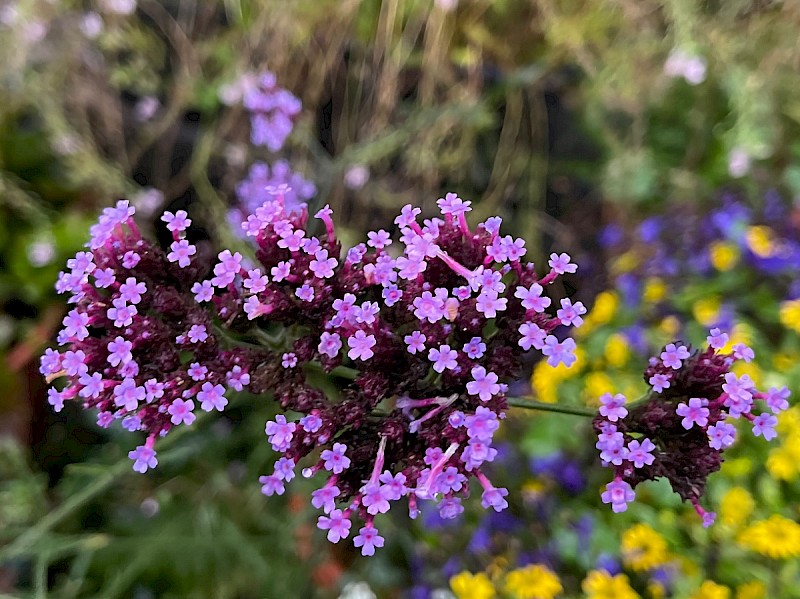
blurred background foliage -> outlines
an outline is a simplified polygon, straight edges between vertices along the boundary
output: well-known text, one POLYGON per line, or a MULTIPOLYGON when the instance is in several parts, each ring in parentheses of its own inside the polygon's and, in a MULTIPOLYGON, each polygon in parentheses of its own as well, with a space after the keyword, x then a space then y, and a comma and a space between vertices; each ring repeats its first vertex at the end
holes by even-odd
POLYGON ((389 223, 403 203, 416 203, 432 214, 435 199, 451 189, 473 202, 475 219, 500 214, 509 232, 525 237, 540 258, 556 247, 574 254, 582 274, 563 290, 592 305, 579 364, 569 372, 531 363, 531 376, 516 387, 541 399, 593 405, 603 391, 642 392, 641 371, 650 353, 675 336, 699 343, 709 325, 722 324, 756 348, 755 380, 800 389, 800 295, 799 164, 800 4, 776 0, 144 0, 0 0, 0 385, 0 592, 23 597, 373 597, 549 597, 557 592, 547 572, 558 574, 565 597, 800 597, 797 520, 800 419, 795 408, 782 420, 783 436, 773 448, 748 440, 715 478, 709 492, 723 522, 706 532, 655 484, 624 518, 598 511, 603 472, 596 465, 587 425, 559 415, 516 415, 505 430, 509 455, 498 467, 515 497, 507 520, 469 513, 455 529, 426 518, 412 526, 398 519, 384 554, 364 562, 346 548, 320 543, 301 482, 288 497, 264 499, 254 481, 272 459, 261 428, 274 409, 266 399, 241 396, 217 422, 199 422, 189 434, 173 436, 155 475, 135 476, 123 456, 135 443, 128 433, 102 431, 77 409, 51 414, 37 370, 39 353, 55 334, 66 307, 54 296, 53 281, 67 258, 81 247, 97 211, 117 197, 131 197, 150 232, 163 236, 156 217, 165 209, 187 208, 196 223, 192 233, 210 249, 224 245, 246 248, 228 225, 227 212, 253 161, 285 160, 316 187, 311 210, 328 202, 336 210, 346 243, 389 223), (270 70, 304 107, 284 148, 275 154, 251 145, 248 115, 232 91, 243 77, 270 70))

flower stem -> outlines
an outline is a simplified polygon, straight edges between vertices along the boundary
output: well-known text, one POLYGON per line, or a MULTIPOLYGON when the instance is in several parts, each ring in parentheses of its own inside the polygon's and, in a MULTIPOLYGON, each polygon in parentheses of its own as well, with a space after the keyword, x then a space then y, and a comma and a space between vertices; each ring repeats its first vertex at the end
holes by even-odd
POLYGON ((565 414, 592 418, 596 415, 596 411, 590 408, 585 408, 574 406, 567 406, 562 404, 546 403, 525 398, 512 397, 508 397, 507 401, 510 406, 515 407, 534 410, 565 414))

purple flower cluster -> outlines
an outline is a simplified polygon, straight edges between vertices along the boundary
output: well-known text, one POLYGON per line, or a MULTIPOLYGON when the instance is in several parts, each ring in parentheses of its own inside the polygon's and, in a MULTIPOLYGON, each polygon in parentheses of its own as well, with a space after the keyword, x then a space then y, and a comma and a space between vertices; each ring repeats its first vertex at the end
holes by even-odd
POLYGON ((603 465, 614 468, 615 477, 602 494, 602 501, 611 505, 614 512, 623 512, 635 497, 634 487, 641 482, 666 477, 682 500, 691 502, 707 527, 713 523, 716 514, 704 510, 699 502, 704 492, 708 476, 720 468, 724 451, 734 443, 737 431, 732 421, 740 418, 750 421, 754 435, 770 440, 776 437, 777 414, 788 408, 789 391, 785 388, 772 388, 766 392, 758 392, 748 374, 738 376, 730 370, 737 360, 752 361, 754 350, 742 344, 733 345, 731 353, 722 353, 728 342, 728 335, 715 327, 707 338, 707 349, 693 351, 678 342, 668 344, 657 357, 652 357, 644 376, 653 389, 647 400, 626 406, 625 396, 607 394, 601 397, 601 406, 593 424, 598 434, 597 448, 603 465), (768 411, 755 415, 755 400, 763 401, 768 411))
POLYGON ((268 71, 261 75, 250 85, 246 86, 243 95, 243 105, 250 112, 251 120, 251 142, 257 146, 266 146, 271 152, 277 152, 282 148, 294 125, 294 121, 302 107, 300 100, 289 91, 278 86, 275 75, 268 71))
POLYGON ((69 270, 60 273, 56 290, 69 295, 69 303, 74 305, 65 318, 57 341, 65 350, 47 349, 41 360, 41 373, 50 380, 66 377, 66 386, 49 389, 48 400, 57 412, 62 409, 65 401, 78 400, 84 407, 98 410, 98 425, 107 427, 117 420, 128 430, 146 432, 146 443, 130 453, 136 471, 144 472, 158 464, 153 442, 179 424, 189 425, 194 421, 195 400, 203 411, 224 409, 226 387, 240 390, 249 382, 249 373, 259 355, 251 350, 220 348, 209 313, 195 302, 195 295, 203 293, 201 285, 195 282, 203 268, 191 262, 196 250, 185 238, 185 231, 191 222, 184 211, 165 213, 163 219, 174 237, 168 253, 142 238, 133 219, 134 209, 122 200, 113 208, 106 209, 92 230, 88 247, 66 263, 69 270))
POLYGON ((527 252, 523 240, 499 235, 501 219, 495 216, 471 230, 465 218, 471 204, 451 193, 438 201, 443 217, 418 221, 420 209, 407 205, 396 219, 399 243, 385 230, 369 232, 368 241, 342 253, 327 206, 317 213, 323 234, 311 236, 305 207, 287 207, 285 187, 280 187, 241 224, 246 235, 254 240, 258 265, 252 266, 238 253, 222 250, 214 267, 197 265, 196 249, 184 236, 190 222, 185 211, 163 215, 174 239, 167 253, 141 239, 126 202, 106 211, 92 234, 91 251, 77 254, 59 280, 59 291, 71 293, 76 307, 66 318, 59 342, 70 346, 64 353, 49 349, 42 359, 42 373, 49 377, 67 375, 67 387, 49 394, 58 410, 65 400, 80 397, 87 408, 97 408, 103 427, 120 418, 125 429, 146 431, 148 441, 129 455, 141 473, 157 464, 154 441, 178 424, 192 425, 196 410, 224 410, 227 389, 272 392, 282 408, 296 416, 279 415, 264 429, 272 448, 281 454, 271 474, 259 478, 265 495, 281 494, 302 462, 304 478, 325 472, 326 481, 312 496, 312 504, 324 512, 317 523, 333 542, 349 537, 353 519, 363 523, 353 542, 367 556, 383 544, 374 520, 403 498, 414 518, 420 501, 435 501, 443 518, 456 518, 470 492, 469 479, 475 477, 485 509, 506 509, 508 490, 495 487, 482 470, 498 454, 491 441, 506 411, 506 382, 518 376, 524 353, 535 348, 553 365, 574 363, 575 341, 554 336, 554 330, 580 325, 584 306, 564 299, 556 313, 544 291, 560 274, 576 271, 567 254, 552 254, 543 277, 532 263, 520 260, 527 252), (223 348, 218 341, 218 326, 233 340, 266 326, 284 326, 282 347, 260 350, 223 348), (330 373, 337 380, 346 372, 340 393, 331 398, 306 380, 309 369, 330 373))

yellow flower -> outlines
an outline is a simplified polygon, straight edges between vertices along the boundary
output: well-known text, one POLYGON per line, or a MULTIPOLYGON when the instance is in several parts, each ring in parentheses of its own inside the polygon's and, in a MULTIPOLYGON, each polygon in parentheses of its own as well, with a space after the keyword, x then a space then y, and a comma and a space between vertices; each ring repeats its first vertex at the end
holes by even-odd
POLYGON ((725 525, 737 528, 743 524, 751 514, 755 504, 752 496, 747 490, 742 487, 735 486, 726 492, 721 501, 719 510, 720 516, 720 522, 725 525))
POLYGON ((773 368, 779 372, 783 372, 787 371, 791 368, 793 368, 798 361, 798 358, 790 354, 786 353, 776 353, 773 358, 773 368))
POLYGON ((669 559, 666 541, 656 530, 646 524, 641 523, 633 526, 623 532, 621 539, 622 554, 624 563, 639 572, 646 571, 666 563, 669 559))
POLYGON ((626 364, 629 358, 628 341, 623 335, 616 333, 609 337, 606 343, 604 354, 606 361, 609 365, 616 368, 620 368, 626 364))
POLYGON ((495 581, 501 577, 508 567, 508 559, 502 556, 498 556, 493 559, 486 569, 486 573, 491 581, 495 581))
POLYGON ((713 267, 719 271, 726 271, 730 270, 737 264, 739 257, 739 250, 735 245, 729 242, 719 241, 715 241, 710 244, 709 249, 709 258, 713 267))
POLYGON ((761 374, 760 368, 753 362, 748 363, 743 361, 736 361, 730 370, 735 374, 740 377, 745 374, 749 375, 756 385, 758 385, 761 374))
POLYGON ((545 566, 535 564, 509 572, 506 577, 505 589, 517 599, 552 599, 563 592, 563 588, 558 577, 545 566))
POLYGON ((785 327, 798 333, 800 333, 800 299, 781 302, 779 313, 780 321, 785 327))
POLYGON ((646 279, 642 295, 643 301, 647 303, 657 303, 664 299, 667 293, 667 288, 664 282, 660 278, 654 277, 646 279))
POLYGON ((619 302, 618 296, 612 291, 604 291, 598 294, 592 307, 584 318, 584 324, 576 331, 576 335, 583 337, 598 327, 611 321, 616 313, 619 302))
POLYGON ((613 274, 620 274, 632 271, 639 263, 639 259, 635 251, 630 251, 621 255, 614 260, 611 265, 611 270, 613 274))
POLYGON ((663 599, 666 595, 666 588, 662 583, 652 580, 647 584, 647 590, 651 598, 652 599, 663 599))
POLYGON ((458 599, 492 599, 496 596, 494 587, 485 573, 478 573, 474 575, 467 571, 463 571, 453 577, 449 580, 451 589, 458 599))
POLYGON ((767 593, 766 585, 759 581, 752 581, 743 584, 738 587, 735 595, 736 599, 766 599, 767 593))
POLYGON ((752 226, 748 228, 746 235, 746 242, 749 248, 752 252, 760 257, 765 258, 770 257, 774 252, 776 247, 772 229, 766 226, 752 226))
POLYGON ((742 531, 736 540, 742 545, 757 553, 773 559, 784 559, 800 556, 800 524, 780 515, 773 515, 769 519, 756 522, 742 531))
POLYGON ((659 328, 665 335, 671 339, 675 336, 680 328, 680 322, 676 317, 671 315, 664 318, 659 324, 659 328))
POLYGON ((706 579, 700 587, 697 592, 691 595, 690 599, 730 599, 730 590, 727 586, 721 585, 706 579))
POLYGON ((592 570, 582 582, 582 589, 587 595, 587 599, 639 599, 639 595, 631 588, 626 575, 620 574, 612 577, 608 572, 600 570, 592 570))
POLYGON ((616 389, 614 382, 605 372, 590 372, 585 376, 584 383, 584 394, 591 399, 587 402, 591 405, 599 406, 599 397, 605 393, 614 393, 616 389))
POLYGON ((719 297, 715 296, 710 297, 698 300, 693 304, 693 314, 695 319, 704 326, 709 327, 718 319, 721 302, 719 297))
POLYGON ((772 477, 778 480, 791 481, 797 477, 798 473, 798 464, 792 453, 784 447, 772 449, 767 459, 766 466, 769 473, 772 477))

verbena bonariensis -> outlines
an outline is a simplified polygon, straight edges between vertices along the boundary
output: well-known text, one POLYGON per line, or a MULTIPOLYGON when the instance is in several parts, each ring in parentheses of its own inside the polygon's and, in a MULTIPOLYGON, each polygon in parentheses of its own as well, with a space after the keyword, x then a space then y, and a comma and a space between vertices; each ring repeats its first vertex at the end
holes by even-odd
MULTIPOLYGON (((65 388, 49 390, 50 401, 58 411, 66 400, 80 399, 87 408, 98 408, 101 427, 119 419, 126 430, 146 432, 146 442, 129 454, 138 472, 156 466, 155 440, 177 426, 194 422, 196 405, 206 412, 225 409, 227 389, 270 392, 290 416, 280 415, 266 425, 268 440, 280 455, 273 472, 260 478, 264 495, 282 494, 301 462, 303 477, 323 473, 327 481, 312 494, 312 504, 324 512, 317 522, 333 543, 350 536, 353 519, 364 523, 353 542, 368 556, 384 543, 373 521, 405 496, 411 517, 417 516, 419 500, 435 501, 443 518, 453 518, 463 511, 461 500, 469 494, 469 477, 477 479, 484 508, 505 509, 508 490, 494 487, 482 469, 497 454, 490 444, 507 407, 505 382, 518 377, 524 353, 535 348, 553 365, 574 363, 575 342, 562 333, 582 323, 583 305, 563 298, 558 309, 543 291, 560 275, 577 271, 567 254, 551 254, 546 272, 539 274, 532 263, 520 260, 526 254, 525 241, 498 234, 501 220, 495 216, 471 230, 465 217, 471 205, 451 193, 437 201, 444 217, 417 222, 421 209, 406 205, 396 220, 402 251, 390 252, 391 236, 383 230, 368 233, 368 241, 343 253, 327 206, 315 215, 322 234, 311 236, 306 208, 287 210, 282 186, 241 227, 256 242, 257 267, 238 254, 223 250, 211 274, 194 258, 196 250, 183 236, 190 222, 184 211, 162 216, 174 238, 167 252, 141 238, 127 201, 105 211, 91 232, 90 251, 77 254, 56 285, 76 306, 67 315, 58 341, 67 351, 46 350, 41 371, 50 378, 67 377, 65 388), (337 397, 330 397, 309 382, 307 374, 319 371, 352 375, 337 397), (271 347, 236 346, 232 340, 277 327, 282 330, 271 347)), ((640 461, 631 443, 619 450, 628 468, 620 466, 612 492, 615 510, 626 504, 629 486, 618 502, 616 487, 638 482, 631 474, 640 461)), ((630 433, 621 406, 611 406, 623 436, 630 433)), ((721 386, 724 372, 717 368, 706 375, 721 386)))
POLYGON ((754 358, 754 351, 743 344, 734 344, 727 352, 728 335, 715 327, 707 338, 707 347, 693 352, 679 342, 668 344, 658 356, 651 358, 644 377, 652 388, 651 395, 626 408, 626 398, 622 395, 604 394, 599 412, 593 423, 598 435, 597 447, 603 464, 614 469, 614 478, 602 494, 602 501, 611 505, 614 512, 623 512, 635 497, 634 487, 644 481, 665 477, 679 496, 692 504, 706 527, 714 522, 715 514, 704 509, 699 502, 705 490, 708 476, 720 468, 724 451, 734 443, 737 431, 729 419, 746 419, 751 423, 753 434, 769 441, 776 436, 777 415, 788 408, 789 389, 772 387, 766 392, 758 392, 748 374, 738 376, 730 370, 737 360, 749 362, 754 358), (755 400, 762 400, 769 411, 754 415, 755 400))

